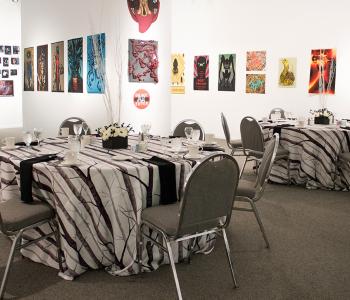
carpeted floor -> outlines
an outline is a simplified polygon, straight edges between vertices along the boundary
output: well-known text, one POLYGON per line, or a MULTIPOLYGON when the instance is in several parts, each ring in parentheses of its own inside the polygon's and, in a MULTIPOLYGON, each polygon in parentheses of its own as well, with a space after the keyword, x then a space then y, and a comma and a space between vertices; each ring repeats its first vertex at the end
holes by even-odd
MULTIPOLYGON (((191 264, 178 264, 177 268, 184 299, 350 299, 350 194, 346 192, 330 192, 318 190, 307 190, 301 187, 292 186, 268 185, 263 198, 257 204, 271 244, 271 249, 266 249, 253 213, 234 211, 228 234, 240 289, 232 289, 232 283, 225 255, 223 240, 219 238, 215 250, 209 255, 195 255, 191 264)), ((87 272, 73 282, 64 281, 57 276, 58 271, 17 256, 10 277, 7 291, 11 295, 25 299, 176 299, 176 292, 170 267, 167 265, 154 272, 125 278, 111 276, 101 270, 87 272)), ((0 271, 2 275, 10 246, 9 241, 0 235, 0 271)))

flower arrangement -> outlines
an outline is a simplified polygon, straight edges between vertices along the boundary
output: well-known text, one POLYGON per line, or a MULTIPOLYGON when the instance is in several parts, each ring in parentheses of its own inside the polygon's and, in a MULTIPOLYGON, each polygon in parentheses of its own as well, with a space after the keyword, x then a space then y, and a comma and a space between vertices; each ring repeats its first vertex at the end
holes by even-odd
POLYGON ((112 123, 112 124, 107 125, 97 129, 97 132, 100 137, 102 137, 102 140, 105 141, 112 137, 124 137, 124 138, 128 136, 128 133, 134 131, 131 125, 129 123, 126 127, 124 123, 120 124, 116 123, 112 123))
POLYGON ((330 122, 330 118, 334 118, 334 117, 333 113, 326 108, 320 108, 322 109, 314 110, 310 110, 310 113, 314 116, 314 120, 315 124, 327 124, 327 126, 330 122))

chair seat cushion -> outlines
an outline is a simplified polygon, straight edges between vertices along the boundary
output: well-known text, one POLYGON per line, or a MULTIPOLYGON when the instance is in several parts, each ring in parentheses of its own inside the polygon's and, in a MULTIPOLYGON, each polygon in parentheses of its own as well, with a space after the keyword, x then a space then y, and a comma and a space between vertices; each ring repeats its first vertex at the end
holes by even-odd
MULTIPOLYGON (((285 158, 289 156, 289 152, 288 150, 281 147, 278 147, 278 149, 276 155, 276 159, 278 159, 285 158)), ((253 150, 248 150, 249 156, 253 156, 259 159, 261 159, 263 156, 264 152, 253 150)))
POLYGON ((147 208, 142 211, 141 219, 151 224, 165 232, 169 236, 175 236, 178 227, 179 221, 179 207, 180 203, 178 202, 173 204, 167 205, 161 205, 147 208))
POLYGON ((241 148, 242 146, 242 141, 239 139, 235 140, 231 140, 230 143, 231 144, 233 148, 241 148))
POLYGON ((29 203, 24 203, 19 199, 11 199, 7 201, 0 203, 0 211, 4 230, 8 232, 15 232, 29 226, 44 220, 54 218, 54 210, 49 204, 44 202, 36 201, 29 203))
POLYGON ((256 193, 255 182, 250 181, 241 179, 238 184, 236 195, 236 197, 240 197, 239 196, 243 197, 247 197, 251 199, 254 198, 254 197, 256 193))
POLYGON ((339 154, 339 159, 345 162, 350 162, 350 152, 344 152, 339 154))

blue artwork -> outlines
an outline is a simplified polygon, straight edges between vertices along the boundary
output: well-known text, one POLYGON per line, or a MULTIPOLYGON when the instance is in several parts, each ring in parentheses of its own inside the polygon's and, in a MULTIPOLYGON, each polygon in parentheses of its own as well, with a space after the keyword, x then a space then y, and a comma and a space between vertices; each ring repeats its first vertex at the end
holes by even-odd
POLYGON ((87 93, 104 93, 105 85, 105 33, 93 35, 87 37, 87 93))

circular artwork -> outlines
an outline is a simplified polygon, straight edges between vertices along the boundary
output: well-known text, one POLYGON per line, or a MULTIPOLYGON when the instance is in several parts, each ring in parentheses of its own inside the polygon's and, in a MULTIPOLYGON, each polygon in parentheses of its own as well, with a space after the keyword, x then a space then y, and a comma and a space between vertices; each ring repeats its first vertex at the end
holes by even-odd
POLYGON ((143 109, 147 108, 150 102, 150 97, 149 93, 145 90, 144 89, 140 89, 135 92, 133 102, 134 100, 134 105, 139 109, 143 109))
POLYGON ((139 32, 143 33, 146 32, 151 25, 153 23, 156 21, 159 13, 159 9, 160 5, 159 0, 127 0, 128 4, 129 11, 132 17, 139 25, 139 32))

